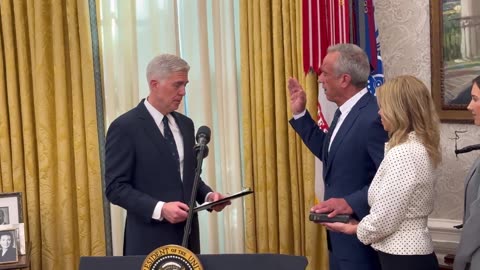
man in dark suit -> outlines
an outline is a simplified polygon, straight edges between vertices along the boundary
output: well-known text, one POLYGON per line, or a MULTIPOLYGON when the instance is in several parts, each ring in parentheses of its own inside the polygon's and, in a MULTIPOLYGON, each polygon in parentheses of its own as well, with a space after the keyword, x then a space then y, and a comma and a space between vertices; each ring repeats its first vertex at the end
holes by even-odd
MULTIPOLYGON (((306 94, 296 79, 291 78, 288 83, 291 107, 294 116, 290 123, 309 149, 323 162, 323 177, 325 185, 325 200, 314 206, 310 211, 320 213, 330 213, 330 217, 340 214, 351 214, 358 220, 362 219, 369 211, 367 196, 369 186, 384 156, 384 144, 387 140, 387 135, 383 128, 378 113, 379 109, 375 97, 367 91, 366 86, 370 70, 368 58, 361 48, 352 44, 339 44, 330 47, 321 67, 321 74, 318 81, 323 85, 327 99, 335 103, 338 107, 328 133, 323 133, 306 110, 306 94)), ((330 266, 330 270, 373 270, 380 269, 378 258, 376 253, 371 247, 363 245, 355 236, 328 231, 328 242, 330 266)))
MULTIPOLYGON (((189 64, 175 55, 164 54, 153 58, 147 68, 147 78, 150 90, 149 96, 135 108, 117 118, 109 127, 106 140, 106 196, 112 203, 120 206, 127 210, 124 245, 124 255, 144 255, 163 245, 182 243, 185 223, 188 215, 188 205, 191 195, 195 173, 196 159, 194 151, 195 139, 194 123, 191 119, 175 111, 179 106, 186 92, 189 64)), ((215 201, 225 197, 219 193, 215 192, 200 179, 196 196, 196 202, 215 201)), ((195 214, 192 225, 188 248, 196 253, 200 253, 198 218, 195 214)), ((221 211, 228 203, 213 207, 217 211, 221 211)))

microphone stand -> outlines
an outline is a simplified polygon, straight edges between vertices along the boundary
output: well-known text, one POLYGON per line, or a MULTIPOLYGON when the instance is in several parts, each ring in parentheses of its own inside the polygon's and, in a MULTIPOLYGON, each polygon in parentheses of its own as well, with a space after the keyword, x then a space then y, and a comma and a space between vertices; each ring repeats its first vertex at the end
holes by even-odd
POLYGON ((197 165, 195 171, 195 175, 189 205, 188 215, 184 229, 184 233, 183 237, 182 246, 188 249, 188 241, 190 233, 192 221, 193 221, 194 208, 195 204, 199 180, 204 157, 206 157, 205 151, 208 155, 208 147, 204 144, 200 144, 194 148, 197 150, 198 148, 197 157, 197 165))

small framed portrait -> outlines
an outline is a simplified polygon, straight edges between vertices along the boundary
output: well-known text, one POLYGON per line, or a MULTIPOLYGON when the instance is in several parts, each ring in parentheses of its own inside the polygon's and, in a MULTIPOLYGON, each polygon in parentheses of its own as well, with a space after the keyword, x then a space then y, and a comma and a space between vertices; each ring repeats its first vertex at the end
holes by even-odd
POLYGON ((19 262, 18 261, 18 253, 17 249, 18 245, 17 238, 17 230, 13 229, 10 229, 6 230, 0 230, 0 264, 11 263, 19 262))
POLYGON ((9 230, 14 230, 16 233, 16 238, 15 236, 17 247, 17 251, 19 255, 26 255, 26 245, 25 230, 24 223, 20 223, 18 224, 0 225, 0 231, 9 230))
POLYGON ((16 192, 12 193, 0 193, 0 225, 18 224, 23 222, 22 201, 22 197, 20 192, 16 192))
POLYGON ((5 225, 10 224, 9 217, 9 208, 5 206, 6 207, 0 207, 0 225, 5 225))

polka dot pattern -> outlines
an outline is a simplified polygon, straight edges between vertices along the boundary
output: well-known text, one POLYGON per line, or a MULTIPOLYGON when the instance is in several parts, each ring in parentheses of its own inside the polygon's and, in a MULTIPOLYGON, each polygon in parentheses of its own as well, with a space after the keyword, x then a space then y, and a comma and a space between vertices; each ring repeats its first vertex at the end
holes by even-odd
POLYGON ((434 170, 426 149, 414 132, 410 132, 406 142, 389 149, 387 142, 385 156, 371 184, 368 194, 368 200, 371 207, 370 212, 358 225, 357 236, 364 244, 371 244, 373 248, 389 254, 404 255, 421 255, 433 253, 433 246, 430 234, 427 226, 428 216, 433 210, 434 194, 434 170))

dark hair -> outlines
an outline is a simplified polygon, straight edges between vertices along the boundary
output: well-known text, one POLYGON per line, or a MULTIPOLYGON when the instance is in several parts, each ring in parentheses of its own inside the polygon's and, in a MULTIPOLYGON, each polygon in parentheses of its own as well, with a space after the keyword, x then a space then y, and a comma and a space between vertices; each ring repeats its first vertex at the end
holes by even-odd
POLYGON ((0 231, 0 238, 5 235, 7 235, 11 237, 11 240, 13 240, 13 236, 11 232, 12 231, 0 231))
POLYGON ((478 76, 471 81, 473 82, 471 83, 476 84, 476 86, 480 88, 480 75, 478 76))

